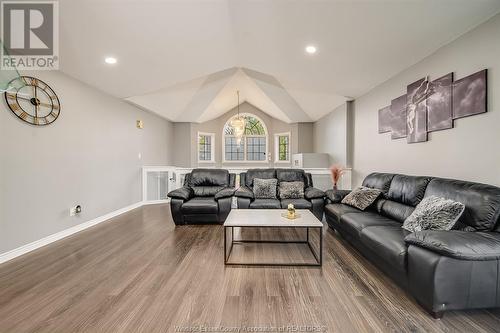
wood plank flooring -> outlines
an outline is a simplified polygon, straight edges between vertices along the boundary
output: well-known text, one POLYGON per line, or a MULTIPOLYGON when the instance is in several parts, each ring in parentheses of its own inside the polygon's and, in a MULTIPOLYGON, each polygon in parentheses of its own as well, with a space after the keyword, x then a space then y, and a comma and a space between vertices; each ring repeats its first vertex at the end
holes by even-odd
MULTIPOLYGON (((223 227, 218 225, 174 227, 167 204, 142 207, 0 266, 0 332, 183 332, 209 329, 252 328, 275 330, 285 326, 285 332, 293 332, 294 325, 298 328, 315 328, 327 332, 489 332, 500 331, 500 310, 489 310, 446 313, 442 320, 434 320, 416 304, 414 300, 376 269, 336 234, 325 227, 324 232, 323 268, 223 266, 223 227)), ((258 247, 240 250, 240 255, 254 257, 267 251, 258 247)), ((279 255, 282 260, 302 253, 300 249, 289 248, 279 255)))

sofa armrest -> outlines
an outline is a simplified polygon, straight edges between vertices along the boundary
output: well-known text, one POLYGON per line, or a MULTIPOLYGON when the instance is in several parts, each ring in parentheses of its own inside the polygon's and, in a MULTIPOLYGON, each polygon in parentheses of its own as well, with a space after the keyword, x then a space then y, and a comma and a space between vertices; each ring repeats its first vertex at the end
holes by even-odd
POLYGON ((413 233, 405 237, 405 243, 415 245, 445 256, 463 260, 496 260, 500 259, 500 233, 494 232, 471 232, 454 230, 448 231, 426 230, 413 233))
POLYGON ((312 187, 309 187, 305 189, 304 193, 304 197, 309 200, 319 198, 324 198, 325 196, 325 192, 316 188, 312 187))
POLYGON ((340 203, 346 195, 347 196, 351 191, 349 190, 340 190, 332 189, 326 191, 326 196, 331 202, 332 203, 340 203))
POLYGON ((231 187, 226 187, 222 189, 215 194, 215 199, 217 200, 223 198, 231 197, 233 196, 235 192, 235 188, 231 187))
POLYGON ((252 199, 254 199, 254 195, 253 191, 249 188, 245 186, 241 186, 235 193, 235 196, 238 197, 252 199))
POLYGON ((186 201, 192 198, 193 196, 193 192, 192 188, 188 187, 182 187, 168 193, 167 196, 171 198, 181 199, 182 200, 186 201))

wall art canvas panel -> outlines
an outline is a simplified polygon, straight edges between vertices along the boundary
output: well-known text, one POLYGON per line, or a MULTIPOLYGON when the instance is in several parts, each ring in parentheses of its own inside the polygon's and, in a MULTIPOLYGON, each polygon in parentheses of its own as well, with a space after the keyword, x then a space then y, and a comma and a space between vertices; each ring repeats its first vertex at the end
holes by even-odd
POLYGON ((423 142, 427 141, 427 95, 429 88, 429 82, 425 79, 421 79, 407 86, 407 119, 406 123, 407 127, 407 142, 410 143, 423 142))
POLYGON ((378 127, 378 131, 379 133, 383 133, 390 132, 391 130, 391 108, 392 107, 388 106, 383 108, 378 111, 378 120, 379 122, 378 127))
POLYGON ((406 114, 407 110, 406 106, 407 100, 407 95, 405 94, 391 101, 391 139, 395 139, 404 138, 407 136, 407 131, 406 120, 407 116, 406 114))
POLYGON ((452 107, 452 95, 453 73, 450 73, 442 77, 431 82, 430 85, 427 100, 428 124, 428 132, 429 132, 453 128, 452 107))
POLYGON ((487 108, 487 71, 486 69, 461 79, 454 82, 453 87, 453 119, 465 117, 486 112, 487 108))

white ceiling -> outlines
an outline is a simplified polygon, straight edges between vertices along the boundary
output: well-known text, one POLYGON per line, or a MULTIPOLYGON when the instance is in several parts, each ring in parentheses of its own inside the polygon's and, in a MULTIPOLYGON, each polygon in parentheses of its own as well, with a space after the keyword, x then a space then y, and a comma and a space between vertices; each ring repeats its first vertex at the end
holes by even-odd
POLYGON ((205 121, 215 118, 236 105, 235 90, 240 89, 242 101, 247 101, 273 116, 286 122, 315 121, 351 97, 357 97, 432 53, 442 46, 486 20, 500 11, 500 0, 347 0, 325 1, 274 0, 262 1, 240 0, 60 0, 60 43, 62 71, 104 91, 174 121, 205 121), (312 56, 305 53, 303 48, 309 44, 317 45, 318 53, 312 56), (105 56, 117 56, 118 64, 111 66, 104 63, 105 56))

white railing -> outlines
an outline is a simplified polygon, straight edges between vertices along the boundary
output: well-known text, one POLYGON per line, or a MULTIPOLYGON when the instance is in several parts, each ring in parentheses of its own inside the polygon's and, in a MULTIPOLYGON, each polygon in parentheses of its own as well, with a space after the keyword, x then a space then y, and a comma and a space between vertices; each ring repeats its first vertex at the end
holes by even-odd
MULTIPOLYGON (((142 199, 145 204, 163 203, 168 202, 167 193, 177 188, 182 187, 184 181, 185 175, 191 172, 194 168, 183 168, 172 166, 144 166, 142 169, 142 199)), ((330 170, 326 168, 304 168, 305 172, 311 173, 315 187, 324 190, 332 188, 332 183, 330 175, 330 170)), ((341 189, 351 189, 351 168, 345 170, 338 186, 341 189)), ((250 168, 223 168, 236 175, 236 186, 239 186, 239 174, 245 172, 250 168)))

